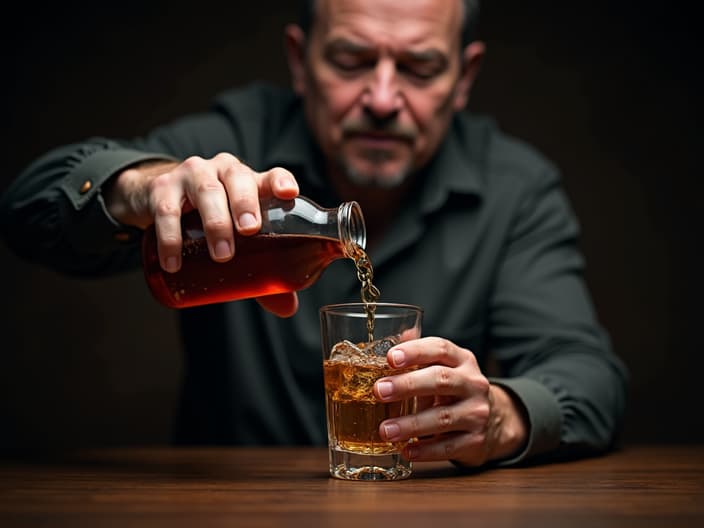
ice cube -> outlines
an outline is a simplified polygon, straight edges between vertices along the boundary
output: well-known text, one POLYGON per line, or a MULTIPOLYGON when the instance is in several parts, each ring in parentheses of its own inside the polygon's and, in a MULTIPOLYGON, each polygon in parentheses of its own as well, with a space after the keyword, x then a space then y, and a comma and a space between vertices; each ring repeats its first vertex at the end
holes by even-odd
POLYGON ((367 357, 386 357, 388 350, 400 342, 399 336, 389 336, 373 341, 359 344, 359 348, 361 348, 367 357))
POLYGON ((389 336, 370 342, 362 342, 355 344, 348 340, 344 340, 335 344, 331 350, 329 359, 332 361, 343 362, 354 365, 375 364, 386 364, 386 355, 389 349, 400 342, 399 336, 389 336))
POLYGON ((331 350, 329 358, 332 361, 350 361, 353 359, 364 355, 361 349, 353 343, 348 340, 343 340, 343 341, 336 343, 331 350))

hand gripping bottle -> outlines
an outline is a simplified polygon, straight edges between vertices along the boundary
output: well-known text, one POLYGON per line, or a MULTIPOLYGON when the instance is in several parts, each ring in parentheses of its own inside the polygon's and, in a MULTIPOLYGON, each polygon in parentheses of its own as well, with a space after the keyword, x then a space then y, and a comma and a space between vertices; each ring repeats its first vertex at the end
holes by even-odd
POLYGON ((313 284, 329 264, 340 258, 355 259, 364 254, 366 231, 361 209, 357 202, 344 202, 336 208, 325 209, 305 197, 300 196, 292 200, 268 199, 261 202, 262 226, 259 232, 251 236, 235 235, 235 255, 230 261, 220 263, 211 259, 198 210, 182 215, 182 266, 178 272, 170 273, 160 268, 154 225, 150 226, 143 235, 142 248, 143 269, 146 281, 154 297, 166 307, 180 308, 231 301, 305 289, 313 284))

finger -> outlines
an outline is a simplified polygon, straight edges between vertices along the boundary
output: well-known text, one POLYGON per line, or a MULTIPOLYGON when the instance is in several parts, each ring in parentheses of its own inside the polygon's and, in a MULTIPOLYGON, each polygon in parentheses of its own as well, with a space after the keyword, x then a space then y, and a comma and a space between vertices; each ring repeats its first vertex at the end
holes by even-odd
POLYGON ((219 178, 226 191, 229 211, 238 232, 245 235, 255 234, 261 227, 261 214, 259 201, 260 175, 248 166, 242 163, 233 155, 222 153, 213 158, 219 169, 219 178))
POLYGON ((391 348, 387 354, 387 360, 390 365, 395 368, 407 367, 413 365, 423 365, 440 364, 455 367, 469 360, 476 364, 476 359, 470 351, 460 347, 448 340, 436 337, 427 337, 403 342, 391 348))
POLYGON ((178 271, 181 266, 182 244, 182 238, 180 221, 183 196, 184 192, 181 183, 177 168, 172 172, 168 172, 154 178, 150 183, 149 200, 149 208, 154 221, 154 225, 157 242, 157 251, 162 269, 171 273, 178 271))
POLYGON ((490 410, 488 402, 482 399, 472 399, 448 405, 436 406, 417 413, 383 421, 379 427, 379 434, 384 441, 397 442, 416 438, 453 432, 486 432, 488 428, 488 422, 490 414, 490 410))
POLYGON ((211 160, 205 160, 199 157, 190 157, 181 165, 186 173, 184 180, 184 187, 186 195, 195 208, 199 211, 211 258, 216 261, 223 262, 231 259, 234 253, 234 238, 232 222, 228 205, 226 191, 219 178, 219 166, 211 160))
POLYGON ((285 293, 281 294, 277 294, 260 297, 255 300, 266 310, 280 317, 289 317, 295 314, 298 308, 298 298, 296 293, 285 293))
POLYGON ((374 383, 374 394, 381 401, 395 401, 416 396, 453 396, 459 398, 469 397, 475 394, 484 394, 489 392, 489 381, 477 370, 468 375, 465 369, 452 368, 442 365, 432 365, 427 367, 401 374, 381 378, 374 383))
POLYGON ((416 412, 420 412, 426 409, 436 406, 445 405, 449 405, 457 402, 457 396, 448 396, 432 395, 430 396, 424 396, 416 398, 416 412))
POLYGON ((459 462, 468 467, 476 467, 485 463, 488 457, 488 448, 485 434, 478 432, 464 432, 436 436, 428 439, 423 439, 409 443, 402 451, 406 459, 414 461, 430 461, 451 460, 459 462))
POLYGON ((400 342, 404 342, 420 338, 420 328, 410 328, 402 331, 399 337, 400 342))
POLYGON ((270 194, 278 198, 286 200, 292 199, 299 195, 299 187, 297 182, 292 173, 285 169, 280 167, 275 167, 267 171, 260 173, 259 186, 260 196, 270 194))

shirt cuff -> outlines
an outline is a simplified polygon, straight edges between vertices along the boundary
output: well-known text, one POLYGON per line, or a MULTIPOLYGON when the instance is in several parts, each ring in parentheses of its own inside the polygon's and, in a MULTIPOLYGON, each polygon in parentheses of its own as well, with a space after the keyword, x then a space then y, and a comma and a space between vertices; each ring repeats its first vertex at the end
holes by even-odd
POLYGON ((89 156, 68 173, 60 187, 68 199, 75 218, 83 227, 78 230, 71 230, 71 242, 73 247, 104 251, 136 242, 140 238, 141 230, 135 227, 122 225, 109 214, 100 191, 101 187, 109 178, 128 167, 137 163, 150 160, 175 160, 166 154, 144 152, 130 149, 117 149, 115 150, 100 150, 89 156))
POLYGON ((523 451, 511 458, 499 461, 496 465, 501 466, 514 465, 534 457, 554 450, 559 448, 562 417, 558 401, 555 396, 548 388, 536 381, 525 377, 517 378, 489 378, 491 383, 502 387, 515 397, 523 405, 528 419, 529 433, 528 441, 523 451))

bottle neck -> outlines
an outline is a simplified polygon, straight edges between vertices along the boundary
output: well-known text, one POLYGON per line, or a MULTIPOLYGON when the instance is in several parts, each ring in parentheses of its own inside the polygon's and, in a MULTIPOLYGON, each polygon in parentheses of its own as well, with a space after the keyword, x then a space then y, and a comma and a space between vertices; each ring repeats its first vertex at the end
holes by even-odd
POLYGON ((345 255, 350 258, 354 258, 358 253, 358 248, 366 249, 366 228, 361 208, 357 202, 352 201, 343 203, 338 207, 337 218, 339 237, 344 249, 345 255))

